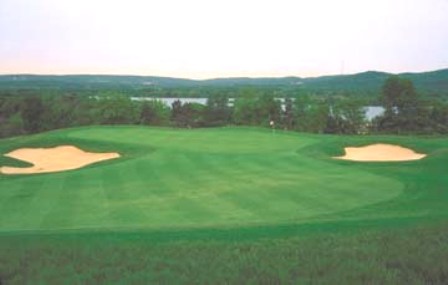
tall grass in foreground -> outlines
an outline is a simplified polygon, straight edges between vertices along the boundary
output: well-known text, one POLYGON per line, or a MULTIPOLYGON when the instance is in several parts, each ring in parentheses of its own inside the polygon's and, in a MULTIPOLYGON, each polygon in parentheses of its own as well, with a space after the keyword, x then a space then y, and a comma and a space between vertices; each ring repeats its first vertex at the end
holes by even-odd
POLYGON ((143 235, 138 239, 128 239, 124 233, 106 244, 101 238, 68 237, 63 235, 42 235, 37 242, 36 237, 18 236, 0 236, 0 276, 1 284, 200 284, 448 284, 448 224, 444 223, 439 224, 407 228, 383 230, 369 230, 347 233, 333 233, 273 239, 272 238, 247 241, 186 241, 152 242, 143 235))

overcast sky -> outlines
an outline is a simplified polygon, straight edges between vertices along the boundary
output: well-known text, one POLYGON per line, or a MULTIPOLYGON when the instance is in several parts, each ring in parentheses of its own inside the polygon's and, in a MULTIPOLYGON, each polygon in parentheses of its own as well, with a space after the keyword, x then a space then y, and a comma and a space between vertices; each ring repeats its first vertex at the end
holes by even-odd
POLYGON ((448 68, 448 0, 278 0, 115 0, 0 0, 0 73, 79 74, 130 74, 167 76, 193 78, 209 78, 227 76, 313 76, 330 74, 351 73, 373 70, 392 72, 414 72, 448 68))

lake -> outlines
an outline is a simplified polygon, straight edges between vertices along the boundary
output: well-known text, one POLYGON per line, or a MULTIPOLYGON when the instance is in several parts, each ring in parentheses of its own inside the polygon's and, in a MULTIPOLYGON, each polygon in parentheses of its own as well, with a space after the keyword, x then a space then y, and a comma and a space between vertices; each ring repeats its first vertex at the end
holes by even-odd
MULTIPOLYGON (((131 97, 131 100, 136 101, 149 101, 156 100, 160 101, 166 105, 171 108, 172 103, 178 100, 183 104, 188 103, 196 103, 206 105, 207 98, 177 98, 171 97, 167 98, 149 97, 131 97)), ((364 108, 365 112, 365 116, 368 121, 370 121, 375 118, 383 114, 385 109, 381 106, 365 106, 364 108)), ((229 98, 229 106, 233 106, 234 98, 229 98)), ((282 102, 282 108, 284 108, 284 98, 275 98, 282 102)))

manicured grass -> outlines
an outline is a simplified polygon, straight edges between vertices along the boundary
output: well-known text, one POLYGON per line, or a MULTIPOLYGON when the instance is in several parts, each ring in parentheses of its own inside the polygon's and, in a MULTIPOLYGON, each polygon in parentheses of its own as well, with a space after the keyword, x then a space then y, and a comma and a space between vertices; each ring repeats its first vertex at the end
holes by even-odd
MULTIPOLYGON (((273 134, 258 130, 237 129, 197 130, 192 131, 140 128, 96 128, 56 132, 44 137, 53 144, 60 141, 72 142, 83 148, 83 141, 97 144, 100 152, 102 142, 108 143, 107 148, 122 153, 124 159, 80 170, 28 177, 4 177, 0 183, 1 187, 9 190, 0 192, 0 198, 4 205, 1 210, 0 227, 2 231, 15 230, 39 230, 99 228, 133 228, 152 229, 186 227, 204 227, 239 226, 253 224, 274 224, 280 222, 298 222, 323 215, 346 211, 392 199, 402 193, 404 185, 399 181, 325 159, 321 160, 302 154, 301 149, 316 142, 314 137, 285 133, 273 134)), ((33 146, 33 139, 26 144, 33 146)))
MULTIPOLYGON (((112 273, 107 270, 124 270, 115 278, 100 277, 97 282, 132 284, 141 284, 149 281, 167 283, 249 283, 330 282, 339 276, 342 283, 387 283, 408 282, 401 274, 410 270, 419 284, 427 282, 436 284, 448 275, 448 269, 443 262, 427 281, 423 275, 431 275, 428 260, 418 265, 418 259, 405 248, 421 245, 427 259, 448 257, 445 245, 441 242, 448 234, 445 227, 448 216, 448 176, 446 172, 448 160, 448 139, 443 137, 424 138, 383 136, 379 137, 364 136, 356 137, 310 135, 250 128, 230 128, 182 130, 123 126, 69 129, 0 141, 0 154, 21 147, 47 147, 70 143, 88 151, 118 151, 123 158, 95 164, 83 169, 51 174, 0 176, 0 251, 0 279, 17 284, 37 278, 45 283, 60 283, 64 279, 70 284, 96 283, 93 276, 112 273), (362 163, 334 160, 330 157, 341 154, 346 145, 363 145, 378 142, 400 144, 430 155, 421 161, 385 163, 362 163), (397 258, 398 266, 386 267, 391 258, 383 259, 386 247, 384 240, 398 246, 393 252, 404 255, 397 258), (337 260, 337 254, 327 254, 333 243, 342 259, 354 257, 354 261, 337 260), (212 263, 209 276, 203 277, 202 262, 212 263), (62 259, 67 265, 59 276, 54 272, 62 259), (365 276, 349 274, 350 266, 365 272, 365 276), (91 274, 82 266, 75 259, 91 263, 91 274), (370 256, 365 265, 358 254, 370 256), (109 269, 106 259, 116 258, 109 269), (220 251, 226 255, 213 263, 220 251), (242 259, 234 261, 235 250, 242 259), (37 261, 37 256, 43 256, 46 262, 37 261), (123 267, 134 266, 126 274, 123 267), (415 269, 406 267, 411 261, 415 269), (33 262, 26 261, 31 253, 33 262), (274 260, 283 266, 273 266, 274 260), (194 254, 202 260, 195 261, 194 254), (241 270, 250 270, 242 275, 241 270)), ((2 164, 21 165, 16 160, 0 158, 2 164)))

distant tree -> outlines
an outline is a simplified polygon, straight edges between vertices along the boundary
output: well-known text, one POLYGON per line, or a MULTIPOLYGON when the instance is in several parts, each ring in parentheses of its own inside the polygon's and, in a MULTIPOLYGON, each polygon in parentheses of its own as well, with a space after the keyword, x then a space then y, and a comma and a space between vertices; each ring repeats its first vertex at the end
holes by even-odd
POLYGON ((385 109, 386 114, 398 113, 409 112, 413 110, 417 102, 417 94, 414 88, 412 81, 402 78, 398 76, 390 76, 384 83, 382 89, 382 95, 381 100, 385 109))
POLYGON ((412 81, 396 76, 390 76, 384 83, 382 88, 381 101, 385 110, 385 114, 375 120, 376 127, 379 131, 388 132, 394 132, 398 133, 405 132, 425 132, 426 126, 429 120, 429 114, 428 110, 424 105, 414 88, 412 81))
POLYGON ((23 123, 24 130, 28 133, 35 133, 43 129, 42 122, 43 114, 45 110, 41 98, 37 96, 27 96, 23 99, 21 111, 21 115, 23 123))
POLYGON ((180 127, 184 127, 185 125, 185 120, 183 112, 182 103, 180 100, 177 100, 172 103, 171 114, 171 121, 175 126, 180 127))
POLYGON ((1 120, 0 121, 0 137, 8 137, 16 135, 19 135, 23 133, 23 122, 22 117, 19 112, 1 120))
POLYGON ((208 126, 222 126, 228 124, 230 121, 231 113, 231 109, 229 106, 229 100, 227 96, 221 95, 214 95, 214 96, 207 98, 205 120, 205 124, 208 126))
POLYGON ((242 92, 240 96, 235 99, 233 111, 233 115, 232 115, 234 123, 238 125, 255 125, 257 121, 256 116, 256 102, 257 100, 256 95, 253 89, 247 89, 242 92))
POLYGON ((185 123, 186 127, 203 127, 205 124, 206 108, 204 105, 197 103, 187 103, 183 105, 183 112, 185 120, 185 123))
POLYGON ((100 95, 97 103, 98 113, 101 124, 135 124, 138 120, 137 118, 138 114, 136 110, 136 107, 128 96, 113 93, 100 95))
POLYGON ((430 116, 431 124, 433 127, 434 132, 441 133, 448 133, 448 104, 439 101, 437 102, 433 102, 433 107, 431 111, 430 116))
POLYGON ((350 99, 340 100, 335 103, 331 104, 331 108, 328 116, 326 129, 325 131, 326 133, 349 134, 356 134, 365 131, 365 113, 364 108, 362 102, 355 99, 349 98, 350 99))
POLYGON ((271 121, 278 123, 282 122, 280 121, 282 111, 281 106, 281 102, 275 99, 273 95, 263 94, 257 98, 256 102, 255 113, 255 120, 257 125, 269 127, 271 121))
POLYGON ((329 114, 329 106, 324 102, 320 100, 313 100, 307 96, 301 96, 295 100, 294 105, 294 116, 296 123, 296 130, 303 132, 307 132, 322 133, 325 131, 329 114))
POLYGON ((200 127, 204 126, 205 122, 206 108, 204 105, 196 103, 187 103, 183 104, 179 101, 181 100, 177 100, 172 103, 171 121, 174 125, 178 127, 189 127, 187 128, 196 127, 200 127))
POLYGON ((54 95, 50 96, 45 96, 43 99, 43 103, 45 106, 45 112, 43 116, 44 129, 54 129, 75 126, 76 124, 75 115, 75 111, 78 107, 78 103, 79 97, 72 95, 54 95))
POLYGON ((285 128, 289 130, 293 129, 295 121, 294 118, 293 102, 291 98, 287 97, 284 103, 285 105, 283 113, 283 124, 285 128))
POLYGON ((152 109, 149 105, 148 102, 144 102, 140 113, 140 123, 143 124, 148 124, 153 120, 154 114, 154 113, 152 109))
POLYGON ((98 99, 96 98, 83 97, 77 96, 77 103, 73 113, 73 125, 81 126, 85 125, 98 124, 102 122, 101 115, 101 109, 98 105, 98 99))

